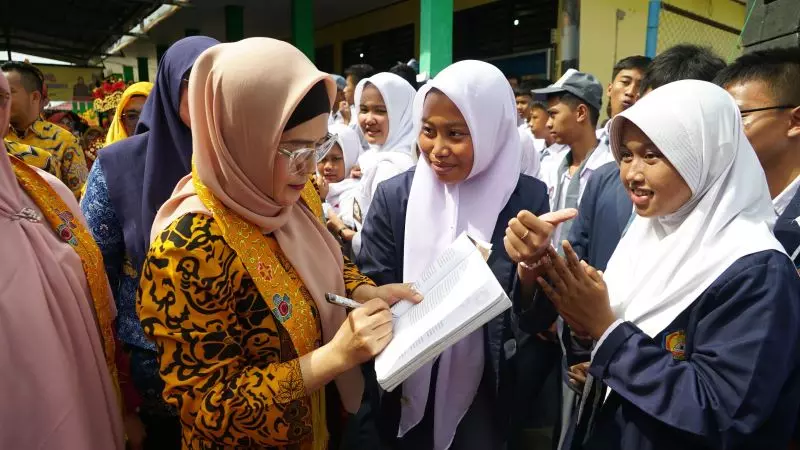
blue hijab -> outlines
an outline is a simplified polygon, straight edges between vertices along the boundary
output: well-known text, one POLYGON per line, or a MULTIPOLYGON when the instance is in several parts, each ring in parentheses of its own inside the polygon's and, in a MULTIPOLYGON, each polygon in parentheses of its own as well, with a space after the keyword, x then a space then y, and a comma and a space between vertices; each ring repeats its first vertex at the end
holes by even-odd
POLYGON ((201 53, 220 42, 214 39, 202 36, 194 36, 180 40, 170 47, 160 62, 154 87, 144 106, 134 135, 104 148, 98 155, 108 185, 109 197, 117 217, 123 228, 126 251, 137 270, 142 266, 150 244, 150 232, 155 215, 164 202, 169 198, 179 180, 191 172, 192 144, 191 130, 182 123, 179 114, 182 79, 186 76, 201 53))

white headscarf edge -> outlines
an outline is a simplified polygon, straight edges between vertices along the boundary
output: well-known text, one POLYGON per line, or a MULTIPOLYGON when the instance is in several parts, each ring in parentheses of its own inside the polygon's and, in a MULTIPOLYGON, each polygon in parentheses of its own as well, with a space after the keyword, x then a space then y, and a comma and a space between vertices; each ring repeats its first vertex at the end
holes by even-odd
MULTIPOLYGON (((604 277, 612 306, 618 318, 632 322, 651 337, 657 335, 698 298, 725 270, 742 257, 766 250, 785 251, 771 233, 774 213, 763 171, 744 133, 737 106, 727 92, 708 82, 685 80, 669 84, 652 92, 620 115, 641 129, 676 168, 693 191, 692 199, 674 215, 657 218, 636 217, 612 256, 604 277)), ((626 120, 615 119, 611 131, 611 143, 615 157, 619 160, 622 128, 626 120)))

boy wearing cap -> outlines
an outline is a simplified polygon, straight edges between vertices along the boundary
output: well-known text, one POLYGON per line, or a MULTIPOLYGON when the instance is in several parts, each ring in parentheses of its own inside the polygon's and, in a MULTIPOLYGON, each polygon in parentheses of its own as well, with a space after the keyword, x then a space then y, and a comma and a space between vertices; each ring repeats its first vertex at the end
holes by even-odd
MULTIPOLYGON (((549 116, 547 127, 556 143, 570 147, 567 151, 562 152, 558 161, 545 169, 548 173, 540 173, 540 178, 547 184, 550 197, 551 210, 578 207, 584 187, 594 171, 602 165, 614 159, 607 145, 600 143, 596 136, 596 129, 602 102, 602 86, 593 75, 570 69, 554 84, 546 88, 533 91, 537 97, 546 96, 549 116)), ((554 234, 553 244, 561 252, 561 238, 568 236, 571 222, 567 222, 558 226, 554 234)))
MULTIPOLYGON (((556 145, 564 145, 567 149, 551 156, 553 161, 547 164, 543 159, 540 177, 547 185, 550 197, 551 211, 567 208, 578 208, 583 191, 589 179, 597 168, 613 160, 611 152, 607 145, 597 139, 596 130, 602 103, 603 87, 593 75, 569 69, 557 82, 546 88, 532 91, 537 99, 546 97, 548 117, 547 127, 556 145)), ((566 367, 565 363, 562 372, 562 392, 561 423, 567 424, 572 413, 572 407, 575 401, 575 394, 569 387, 566 367)), ((568 221, 559 225, 553 234, 553 245, 562 254, 561 240, 568 236, 572 221, 568 221)), ((567 427, 562 426, 560 435, 553 437, 562 444, 567 427)), ((559 336, 565 328, 562 321, 557 320, 557 329, 559 336)))

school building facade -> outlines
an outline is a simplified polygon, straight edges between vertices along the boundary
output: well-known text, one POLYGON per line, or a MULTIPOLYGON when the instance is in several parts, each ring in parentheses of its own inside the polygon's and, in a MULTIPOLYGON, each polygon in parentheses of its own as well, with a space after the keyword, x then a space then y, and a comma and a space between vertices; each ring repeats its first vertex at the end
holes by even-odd
POLYGON ((451 62, 466 59, 488 60, 508 73, 524 78, 555 80, 569 65, 594 74, 605 84, 609 82, 614 62, 622 57, 638 54, 654 55, 675 44, 685 42, 712 47, 723 59, 730 60, 741 54, 739 36, 746 20, 748 7, 745 0, 341 0, 294 0, 288 1, 238 0, 225 3, 215 0, 192 0, 191 6, 178 9, 147 32, 147 37, 138 39, 123 49, 125 56, 105 59, 108 71, 136 73, 135 79, 154 78, 158 59, 172 42, 185 36, 203 33, 226 42, 253 36, 268 36, 291 41, 313 59, 321 70, 339 74, 350 64, 369 63, 379 70, 386 70, 396 63, 415 58, 420 62, 420 71, 432 76, 451 62))

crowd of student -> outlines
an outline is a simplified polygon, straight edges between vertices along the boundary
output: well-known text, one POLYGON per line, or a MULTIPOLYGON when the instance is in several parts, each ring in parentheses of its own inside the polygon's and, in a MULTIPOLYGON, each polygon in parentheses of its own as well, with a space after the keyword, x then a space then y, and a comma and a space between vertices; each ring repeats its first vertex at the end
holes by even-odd
POLYGON ((154 86, 128 96, 147 98, 134 125, 119 105, 114 136, 90 167, 71 133, 41 120, 42 80, 25 64, 4 66, 0 84, 0 127, 7 127, 6 158, 0 158, 0 297, 4 338, 0 448, 139 449, 285 448, 290 449, 531 449, 530 428, 545 428, 556 449, 787 449, 794 445, 800 406, 800 88, 800 49, 771 49, 744 55, 728 66, 707 49, 680 44, 651 59, 635 55, 618 61, 606 90, 608 122, 599 124, 605 90, 594 75, 570 69, 552 85, 514 87, 495 65, 473 60, 456 62, 419 87, 410 64, 379 73, 364 64, 350 68, 343 77, 320 72, 299 50, 284 42, 260 37, 225 44, 197 35, 175 43, 162 57, 154 86), (370 361, 392 340, 392 305, 400 300, 425 301, 412 286, 429 263, 463 232, 494 246, 487 263, 514 306, 448 349, 390 393, 380 390, 370 361), (326 292, 350 297, 364 305, 349 312, 324 300, 326 292))

